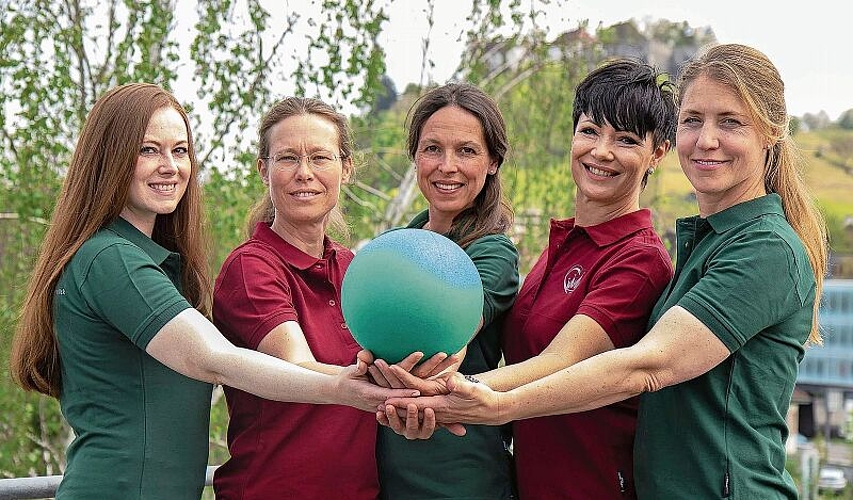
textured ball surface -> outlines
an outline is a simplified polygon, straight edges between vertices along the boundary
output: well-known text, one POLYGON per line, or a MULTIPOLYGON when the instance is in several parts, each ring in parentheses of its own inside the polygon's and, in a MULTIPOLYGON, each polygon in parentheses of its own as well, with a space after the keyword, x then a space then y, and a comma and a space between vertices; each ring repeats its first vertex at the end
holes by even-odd
POLYGON ((356 341, 375 356, 395 364, 414 351, 424 352, 426 359, 438 352, 456 353, 469 342, 475 333, 482 315, 484 298, 480 276, 470 257, 454 241, 429 230, 406 228, 386 232, 371 241, 357 252, 343 279, 341 294, 341 306, 344 317, 356 341))

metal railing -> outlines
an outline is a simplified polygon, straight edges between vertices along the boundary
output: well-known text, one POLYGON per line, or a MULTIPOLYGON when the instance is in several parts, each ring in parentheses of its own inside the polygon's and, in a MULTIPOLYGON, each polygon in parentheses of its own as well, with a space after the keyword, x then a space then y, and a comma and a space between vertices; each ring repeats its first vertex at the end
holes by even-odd
MULTIPOLYGON (((0 500, 27 500, 53 498, 63 475, 52 475, 50 476, 43 476, 5 479, 0 479, 0 500)), ((213 474, 218 466, 208 466, 206 472, 205 486, 212 486, 213 474)))

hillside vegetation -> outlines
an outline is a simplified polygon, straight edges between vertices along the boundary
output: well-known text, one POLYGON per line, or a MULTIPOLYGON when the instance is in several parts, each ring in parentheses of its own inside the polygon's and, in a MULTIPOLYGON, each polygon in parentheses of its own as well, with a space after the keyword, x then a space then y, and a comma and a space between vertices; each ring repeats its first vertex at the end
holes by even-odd
MULTIPOLYGON (((809 186, 825 217, 829 228, 831 251, 838 253, 853 253, 853 227, 845 230, 845 223, 853 226, 853 156, 844 150, 843 144, 853 141, 853 130, 843 130, 838 127, 814 131, 796 133, 795 140, 807 162, 804 178, 809 186)), ((671 151, 651 178, 641 200, 643 205, 652 209, 655 214, 655 225, 662 234, 671 237, 676 218, 697 213, 697 208, 691 186, 681 170, 675 152, 671 151)))

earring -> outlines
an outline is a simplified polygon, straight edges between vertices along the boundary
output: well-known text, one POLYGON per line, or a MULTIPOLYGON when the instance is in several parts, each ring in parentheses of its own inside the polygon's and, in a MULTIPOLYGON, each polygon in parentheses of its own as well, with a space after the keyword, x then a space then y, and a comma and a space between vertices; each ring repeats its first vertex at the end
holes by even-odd
POLYGON ((647 175, 651 175, 655 172, 655 168, 654 167, 650 167, 647 171, 647 175))

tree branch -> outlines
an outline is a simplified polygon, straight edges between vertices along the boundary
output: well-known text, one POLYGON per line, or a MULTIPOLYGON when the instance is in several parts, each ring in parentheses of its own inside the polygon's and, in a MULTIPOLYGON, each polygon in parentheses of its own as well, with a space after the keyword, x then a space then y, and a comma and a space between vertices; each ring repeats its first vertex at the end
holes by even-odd
MULTIPOLYGON (((264 75, 264 69, 267 68, 270 62, 275 55, 287 36, 293 33, 296 15, 292 15, 288 17, 288 26, 281 34, 267 58, 263 60, 259 66, 261 70, 256 72, 255 77, 249 86, 247 94, 252 95, 262 80, 264 75)), ((228 131, 237 119, 236 115, 232 114, 231 118, 219 129, 217 138, 212 142, 215 144, 221 144, 228 131)), ((207 151, 202 159, 199 163, 199 170, 204 170, 206 164, 214 151, 214 147, 207 151)), ((263 43, 259 36, 259 44, 263 43)))

